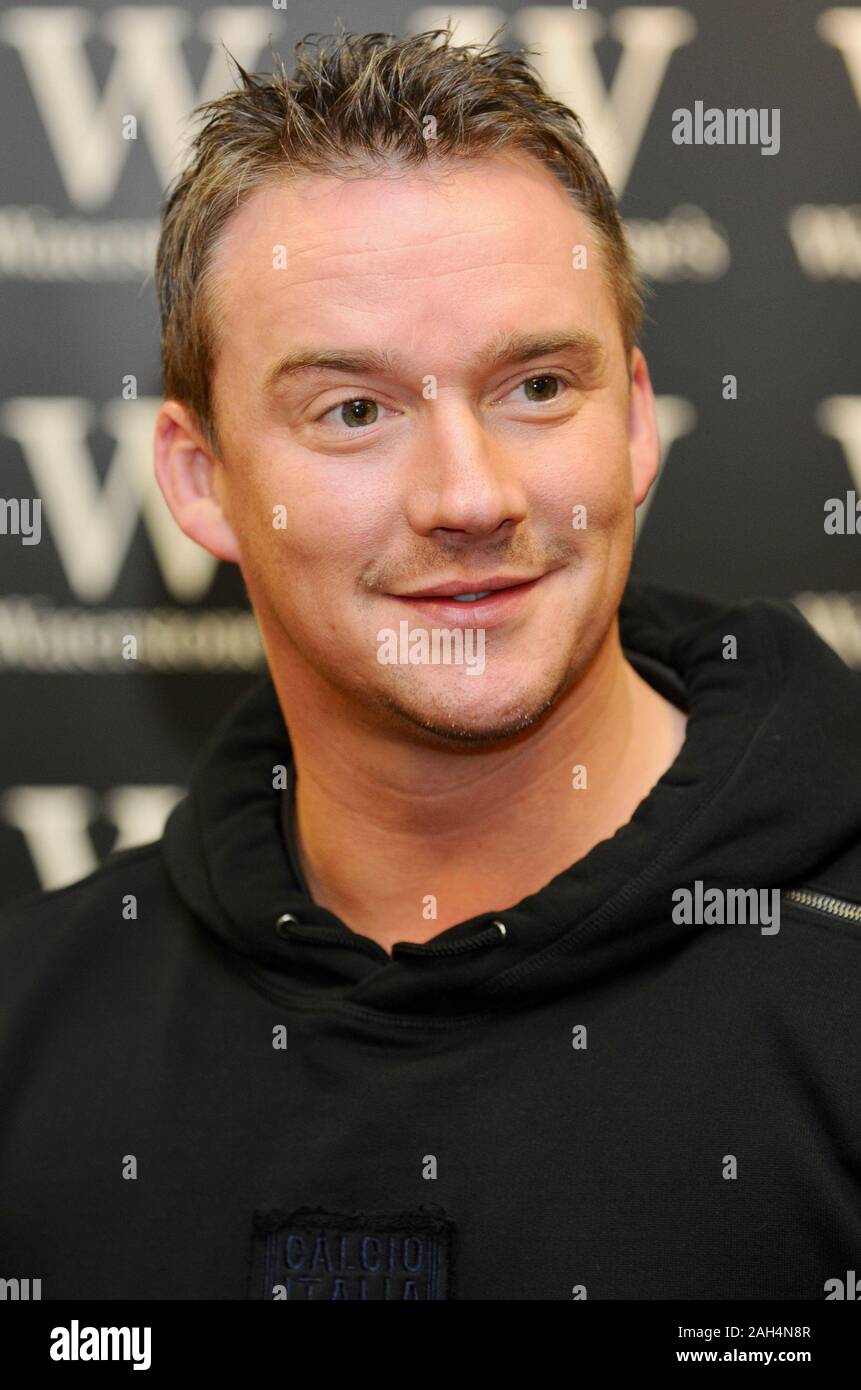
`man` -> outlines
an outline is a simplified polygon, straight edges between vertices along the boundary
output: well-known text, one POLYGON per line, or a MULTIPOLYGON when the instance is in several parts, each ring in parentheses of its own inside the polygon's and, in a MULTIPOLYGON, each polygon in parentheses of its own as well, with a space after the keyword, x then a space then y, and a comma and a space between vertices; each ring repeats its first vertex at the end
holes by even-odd
POLYGON ((213 733, 159 843, 115 854, 83 882, 20 903, 3 924, 2 1241, 7 1267, 42 1277, 44 1297, 324 1299, 821 1299, 861 1261, 861 1064, 855 1036, 861 972, 861 724, 858 680, 789 605, 756 600, 730 606, 629 579, 635 518, 659 467, 654 396, 637 336, 643 297, 611 192, 570 111, 550 99, 519 54, 453 47, 449 30, 407 38, 340 35, 288 74, 252 78, 206 109, 207 120, 166 205, 158 261, 166 399, 157 423, 154 463, 166 502, 184 534, 242 570, 270 671, 213 733))

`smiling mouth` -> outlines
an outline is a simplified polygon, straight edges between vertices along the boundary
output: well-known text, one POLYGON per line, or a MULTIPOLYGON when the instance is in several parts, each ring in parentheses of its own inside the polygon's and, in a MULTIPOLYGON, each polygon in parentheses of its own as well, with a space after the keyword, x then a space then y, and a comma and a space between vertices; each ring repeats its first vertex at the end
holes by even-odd
POLYGON ((473 603, 491 598, 501 594, 523 589, 536 582, 542 575, 520 577, 492 577, 472 587, 457 581, 452 581, 431 589, 390 595, 406 601, 424 601, 473 603))
POLYGON ((462 582, 454 581, 443 585, 431 592, 389 595, 432 622, 445 624, 448 628, 495 627, 504 624, 524 611, 532 591, 545 577, 544 573, 524 579, 505 579, 501 577, 485 580, 482 587, 468 588, 462 582))

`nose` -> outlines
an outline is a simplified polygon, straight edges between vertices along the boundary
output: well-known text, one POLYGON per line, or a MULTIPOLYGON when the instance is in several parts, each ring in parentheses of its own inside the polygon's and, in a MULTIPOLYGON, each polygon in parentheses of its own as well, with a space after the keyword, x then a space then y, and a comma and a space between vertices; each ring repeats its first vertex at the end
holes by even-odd
POLYGON ((526 498, 518 462, 487 429, 467 403, 446 401, 436 399, 420 438, 415 441, 415 455, 411 462, 406 493, 406 505, 410 524, 418 534, 439 539, 487 537, 503 529, 512 530, 527 514, 526 498))

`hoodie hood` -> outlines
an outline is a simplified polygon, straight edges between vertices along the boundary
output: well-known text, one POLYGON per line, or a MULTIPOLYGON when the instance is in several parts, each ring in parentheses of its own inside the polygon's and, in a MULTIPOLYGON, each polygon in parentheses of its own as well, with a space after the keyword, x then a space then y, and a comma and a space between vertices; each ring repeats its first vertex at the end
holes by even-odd
POLYGON ((618 613, 624 654, 645 679, 688 710, 687 737, 678 757, 624 825, 532 895, 441 931, 424 944, 398 943, 390 954, 311 899, 291 850, 293 764, 290 743, 273 682, 268 674, 225 714, 194 764, 188 793, 170 813, 161 843, 165 864, 174 888, 193 917, 236 956, 261 988, 309 1006, 446 1021, 517 1008, 607 972, 618 976, 650 957, 685 947, 693 934, 710 929, 673 922, 673 891, 702 881, 705 887, 779 889, 810 884, 861 837, 861 722, 858 717, 861 681, 790 604, 760 598, 727 605, 631 577, 618 613), (287 790, 272 790, 276 767, 288 769, 287 790), (724 658, 727 636, 736 638, 736 658, 724 658))

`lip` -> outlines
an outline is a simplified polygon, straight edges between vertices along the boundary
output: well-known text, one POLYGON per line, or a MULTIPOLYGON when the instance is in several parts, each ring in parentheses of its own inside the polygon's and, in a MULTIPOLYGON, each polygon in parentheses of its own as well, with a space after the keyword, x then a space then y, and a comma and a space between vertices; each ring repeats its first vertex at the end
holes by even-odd
POLYGON ((457 580, 431 586, 406 594, 393 595, 396 597, 411 598, 446 597, 467 593, 475 593, 521 586, 542 576, 512 576, 494 576, 481 580, 457 580))
POLYGON ((525 605, 532 591, 547 575, 540 575, 531 579, 514 583, 504 579, 476 581, 473 588, 465 588, 463 582, 442 585, 430 591, 407 595, 393 594, 389 595, 414 611, 432 619, 436 623, 454 628, 487 628, 507 620, 525 605), (489 589, 495 590, 488 597, 469 603, 459 603, 447 595, 468 592, 482 592, 489 589))

